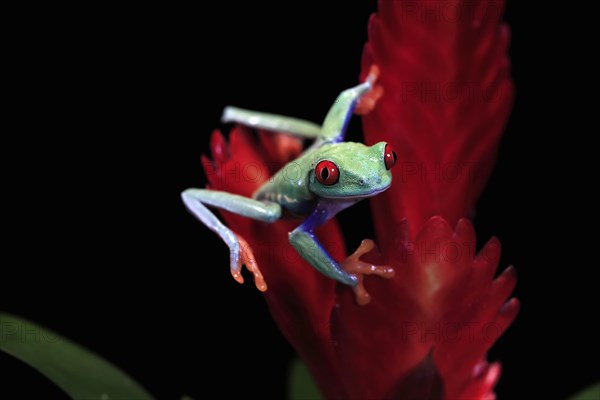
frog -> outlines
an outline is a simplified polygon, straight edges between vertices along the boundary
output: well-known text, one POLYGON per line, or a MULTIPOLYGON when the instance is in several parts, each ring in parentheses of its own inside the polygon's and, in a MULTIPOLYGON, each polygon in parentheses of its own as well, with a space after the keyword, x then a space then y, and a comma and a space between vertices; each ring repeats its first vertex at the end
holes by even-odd
POLYGON ((364 239, 354 253, 342 261, 335 261, 315 236, 315 229, 330 220, 340 212, 362 200, 378 195, 389 188, 392 183, 392 168, 397 162, 396 152, 388 142, 379 142, 369 146, 362 143, 344 141, 349 121, 354 113, 364 114, 373 109, 383 90, 380 85, 374 86, 380 70, 373 64, 364 82, 340 92, 327 113, 321 125, 291 117, 243 109, 231 106, 225 107, 221 119, 222 123, 234 123, 279 134, 291 135, 299 138, 313 140, 312 144, 295 159, 287 163, 249 197, 217 190, 193 188, 186 189, 181 194, 182 201, 188 210, 201 222, 220 237, 230 249, 230 270, 234 279, 240 283, 244 282, 241 272, 243 265, 253 274, 256 287, 261 291, 267 291, 267 286, 251 248, 245 239, 226 226, 209 208, 217 208, 265 223, 273 223, 281 219, 294 218, 300 220, 300 224, 288 234, 289 243, 302 258, 323 275, 353 289, 359 305, 369 304, 370 296, 363 286, 364 275, 374 275, 388 279, 394 277, 394 270, 391 266, 377 265, 361 261, 360 257, 377 247, 372 239, 364 239))

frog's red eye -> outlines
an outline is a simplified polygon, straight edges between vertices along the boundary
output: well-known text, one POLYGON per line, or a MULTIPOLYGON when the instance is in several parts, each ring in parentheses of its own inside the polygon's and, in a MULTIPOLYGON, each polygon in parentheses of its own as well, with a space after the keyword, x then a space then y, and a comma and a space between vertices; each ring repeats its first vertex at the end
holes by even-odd
POLYGON ((397 160, 397 156, 396 153, 393 148, 390 144, 386 144, 384 151, 384 161, 386 169, 389 170, 394 166, 397 160))
POLYGON ((338 182, 339 178, 339 169, 336 164, 328 160, 322 160, 316 165, 315 170, 315 175, 317 180, 322 184, 328 186, 333 185, 338 182))

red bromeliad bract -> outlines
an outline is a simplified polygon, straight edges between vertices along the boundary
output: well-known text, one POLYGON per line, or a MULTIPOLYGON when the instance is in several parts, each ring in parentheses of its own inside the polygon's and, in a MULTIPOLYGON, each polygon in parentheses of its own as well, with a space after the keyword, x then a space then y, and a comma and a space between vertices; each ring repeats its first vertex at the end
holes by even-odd
MULTIPOLYGON (((380 0, 379 9, 369 22, 369 39, 363 54, 363 78, 372 63, 380 67, 379 83, 384 91, 375 108, 362 118, 367 145, 386 140, 398 154, 391 188, 371 200, 376 239, 381 255, 369 254, 374 262, 393 266, 397 274, 391 279, 365 278, 365 285, 371 294, 372 303, 363 307, 356 305, 351 289, 320 274, 296 253, 288 242, 288 233, 298 225, 298 221, 281 221, 269 225, 220 211, 228 226, 247 239, 253 250, 269 288, 265 296, 274 320, 308 366, 324 396, 330 399, 402 399, 439 398, 490 399, 501 369, 497 363, 487 364, 486 352, 517 315, 518 301, 508 300, 517 279, 510 267, 494 279, 500 256, 500 243, 492 238, 477 254, 474 229, 468 220, 494 163, 496 148, 513 100, 507 55, 508 29, 500 23, 503 3, 492 1, 458 2, 433 1, 413 2, 380 0)), ((202 159, 211 188, 249 196, 268 179, 270 173, 300 153, 300 141, 259 131, 258 141, 247 128, 234 127, 228 144, 218 130, 211 139, 212 160, 202 159), (238 180, 240 167, 250 165, 257 172, 238 180)), ((346 255, 342 235, 334 219, 317 230, 317 235, 334 258, 341 261, 346 255)))

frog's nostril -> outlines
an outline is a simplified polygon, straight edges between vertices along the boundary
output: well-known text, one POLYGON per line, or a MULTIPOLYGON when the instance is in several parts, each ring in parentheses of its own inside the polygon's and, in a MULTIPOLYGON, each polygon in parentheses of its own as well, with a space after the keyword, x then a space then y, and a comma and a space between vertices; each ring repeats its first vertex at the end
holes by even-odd
POLYGON ((361 179, 363 178, 359 179, 358 183, 362 186, 365 185, 365 179, 361 179))

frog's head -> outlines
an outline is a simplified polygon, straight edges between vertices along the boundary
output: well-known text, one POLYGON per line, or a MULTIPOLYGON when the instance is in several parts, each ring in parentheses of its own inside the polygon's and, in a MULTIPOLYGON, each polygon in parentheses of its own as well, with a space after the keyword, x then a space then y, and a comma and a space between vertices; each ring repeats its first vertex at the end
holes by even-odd
POLYGON ((396 162, 396 154, 390 145, 385 142, 380 142, 369 147, 360 143, 346 142, 337 144, 325 145, 314 152, 314 160, 309 176, 309 191, 320 197, 327 198, 363 198, 373 196, 387 189, 391 184, 392 176, 390 170, 396 162))

